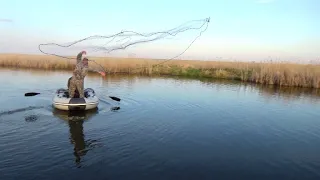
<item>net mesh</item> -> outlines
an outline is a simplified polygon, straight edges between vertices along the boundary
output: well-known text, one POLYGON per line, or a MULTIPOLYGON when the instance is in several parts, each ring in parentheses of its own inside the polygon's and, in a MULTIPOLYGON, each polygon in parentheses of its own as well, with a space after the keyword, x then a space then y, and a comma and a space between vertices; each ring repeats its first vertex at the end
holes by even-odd
POLYGON ((42 53, 59 57, 66 59, 73 60, 76 64, 76 55, 83 50, 87 51, 87 56, 86 56, 89 60, 89 65, 92 70, 97 71, 103 71, 108 73, 109 71, 100 64, 93 60, 92 56, 111 55, 111 53, 117 54, 118 52, 130 48, 133 52, 143 48, 152 48, 150 43, 156 41, 162 40, 162 45, 160 41, 157 47, 165 46, 164 41, 169 42, 173 42, 179 40, 179 36, 178 35, 182 36, 188 32, 192 31, 197 32, 195 37, 184 46, 182 50, 178 53, 172 57, 167 59, 162 60, 158 65, 174 59, 180 56, 187 51, 190 47, 203 32, 207 30, 208 25, 210 21, 210 18, 205 18, 186 22, 174 28, 157 32, 146 33, 142 33, 131 31, 122 31, 118 33, 110 35, 94 35, 75 41, 61 44, 55 43, 48 43, 39 45, 39 49, 42 53), (67 54, 69 55, 62 55, 67 54))

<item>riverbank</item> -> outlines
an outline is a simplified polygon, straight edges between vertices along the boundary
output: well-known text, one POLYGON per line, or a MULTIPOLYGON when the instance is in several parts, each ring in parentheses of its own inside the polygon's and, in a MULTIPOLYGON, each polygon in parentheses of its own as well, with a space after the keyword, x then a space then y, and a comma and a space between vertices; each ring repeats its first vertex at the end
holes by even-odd
MULTIPOLYGON (((281 63, 275 63, 271 62, 265 63, 243 62, 202 61, 191 60, 172 60, 159 65, 163 60, 128 58, 92 58, 96 62, 106 69, 107 72, 114 73, 122 73, 146 75, 169 75, 178 76, 201 77, 224 79, 230 79, 261 84, 267 84, 281 86, 288 86, 305 87, 320 88, 320 65, 299 64, 281 63)), ((0 67, 10 67, 30 69, 59 70, 72 70, 75 65, 75 60, 68 60, 54 56, 38 55, 5 54, 0 54, 0 67)))

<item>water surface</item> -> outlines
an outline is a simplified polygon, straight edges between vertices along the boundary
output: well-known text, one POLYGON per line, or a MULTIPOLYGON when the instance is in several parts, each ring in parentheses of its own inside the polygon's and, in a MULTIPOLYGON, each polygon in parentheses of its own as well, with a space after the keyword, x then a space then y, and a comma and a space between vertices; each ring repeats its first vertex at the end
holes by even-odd
POLYGON ((16 179, 118 179, 240 179, 305 179, 320 179, 320 92, 315 90, 295 88, 283 88, 279 89, 226 81, 199 80, 159 77, 113 76, 102 77, 90 75, 85 79, 85 87, 94 88, 101 99, 98 110, 75 114, 56 110, 51 106, 53 94, 57 88, 66 87, 70 72, 24 71, 18 70, 0 69, 0 82, 1 86, 0 101, 0 168, 1 180, 16 179), (24 97, 24 93, 34 91, 42 94, 32 97, 24 97), (122 99, 120 103, 109 99, 109 95, 118 97, 122 99), (113 107, 120 107, 120 110, 112 110, 113 107))

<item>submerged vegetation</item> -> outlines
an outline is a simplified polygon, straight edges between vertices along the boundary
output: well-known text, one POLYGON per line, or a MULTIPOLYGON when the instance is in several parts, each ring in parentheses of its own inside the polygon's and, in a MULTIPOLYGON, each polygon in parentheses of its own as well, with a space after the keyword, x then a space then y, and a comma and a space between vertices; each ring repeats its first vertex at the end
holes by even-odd
MULTIPOLYGON (((229 79, 260 84, 283 86, 305 87, 320 88, 320 65, 286 63, 276 62, 259 63, 251 62, 229 62, 213 61, 177 60, 169 61, 159 65, 158 64, 162 62, 161 60, 129 58, 90 58, 94 60, 107 70, 110 74, 121 73, 148 75, 167 75, 180 76, 199 77, 225 79, 229 79)), ((52 70, 72 70, 75 65, 75 60, 67 60, 59 57, 40 55, 28 55, 2 54, 0 57, 0 67, 7 67, 52 70)))

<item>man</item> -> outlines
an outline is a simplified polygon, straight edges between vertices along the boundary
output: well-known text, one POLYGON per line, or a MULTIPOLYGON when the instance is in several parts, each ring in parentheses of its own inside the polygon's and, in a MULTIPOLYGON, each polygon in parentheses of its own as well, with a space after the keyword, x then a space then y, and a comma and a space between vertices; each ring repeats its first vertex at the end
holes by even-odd
MULTIPOLYGON (((82 56, 85 55, 86 55, 86 51, 82 51, 79 53, 78 54, 76 58, 76 65, 82 61, 84 57, 82 56)), ((68 86, 68 89, 70 85, 70 81, 72 77, 71 76, 68 80, 67 88, 68 86)))
MULTIPOLYGON (((83 58, 81 62, 81 60, 77 64, 75 70, 73 71, 73 75, 68 83, 69 87, 69 97, 73 98, 75 93, 75 90, 78 90, 79 94, 79 97, 82 98, 84 97, 84 79, 88 72, 89 71, 93 71, 98 72, 94 70, 93 69, 89 69, 88 64, 88 60, 87 58, 83 58)), ((102 76, 105 76, 105 73, 103 72, 99 72, 102 76)), ((77 56, 77 60, 78 62, 78 57, 77 56)), ((81 59, 81 55, 80 57, 79 55, 80 59, 81 59)))
MULTIPOLYGON (((87 54, 86 51, 82 50, 84 51, 82 51, 77 54, 76 61, 76 65, 80 63, 83 59, 86 54, 87 54)), ((77 89, 76 90, 75 88, 74 93, 72 97, 79 97, 79 93, 77 89)), ((70 88, 70 82, 72 77, 71 76, 68 80, 67 86, 69 90, 70 88)), ((70 94, 69 92, 69 95, 71 98, 70 94)), ((70 93, 70 90, 69 91, 70 93)))

